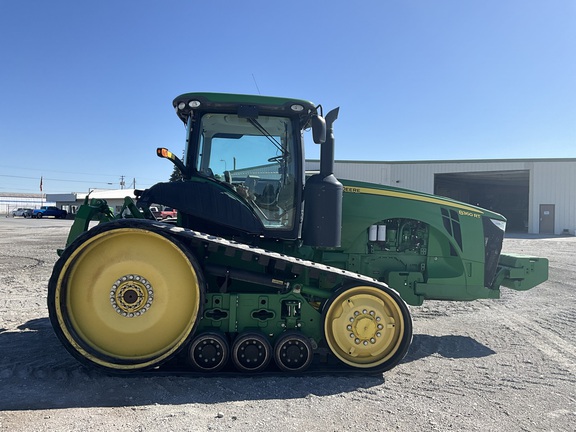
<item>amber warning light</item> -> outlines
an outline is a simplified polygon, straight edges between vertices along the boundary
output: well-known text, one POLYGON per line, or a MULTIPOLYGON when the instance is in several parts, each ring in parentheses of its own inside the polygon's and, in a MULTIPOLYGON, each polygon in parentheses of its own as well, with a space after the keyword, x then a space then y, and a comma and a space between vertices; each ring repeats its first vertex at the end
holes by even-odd
POLYGON ((170 151, 165 148, 157 148, 157 156, 161 157, 162 158, 173 159, 173 155, 170 151))

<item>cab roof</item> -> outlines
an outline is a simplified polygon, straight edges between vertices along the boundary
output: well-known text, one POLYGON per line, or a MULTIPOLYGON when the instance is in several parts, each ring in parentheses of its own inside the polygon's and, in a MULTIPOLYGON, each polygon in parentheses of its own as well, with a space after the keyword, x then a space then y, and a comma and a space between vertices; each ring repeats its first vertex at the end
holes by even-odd
POLYGON ((309 118, 310 114, 316 112, 316 107, 312 102, 300 99, 255 95, 197 92, 181 94, 173 100, 173 105, 179 118, 185 123, 191 111, 228 112, 232 112, 236 113, 240 107, 252 106, 257 108, 258 114, 267 115, 283 115, 290 116, 299 115, 302 119, 309 118))

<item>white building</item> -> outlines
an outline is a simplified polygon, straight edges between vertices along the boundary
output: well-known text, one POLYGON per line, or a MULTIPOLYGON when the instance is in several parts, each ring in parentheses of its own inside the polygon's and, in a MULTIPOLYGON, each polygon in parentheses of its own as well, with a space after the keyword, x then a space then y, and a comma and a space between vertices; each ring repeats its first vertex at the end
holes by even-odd
POLYGON ((44 194, 28 193, 4 193, 0 192, 0 215, 11 215, 12 212, 18 208, 29 208, 33 209, 41 207, 43 205, 54 205, 54 202, 48 200, 44 194))
MULTIPOLYGON (((509 160, 404 161, 400 162, 346 161, 336 161, 334 171, 337 178, 355 180, 395 186, 453 198, 499 212, 508 218, 508 230, 512 232, 521 232, 547 234, 576 234, 576 159, 515 159, 509 160)), ((309 160, 306 167, 308 171, 318 170, 320 165, 318 160, 309 160)))
MULTIPOLYGON (((134 189, 122 189, 112 190, 104 189, 100 190, 96 189, 89 193, 89 198, 102 199, 106 200, 109 206, 113 208, 115 212, 120 211, 121 208, 124 202, 124 198, 128 196, 135 200, 134 189)), ((46 197, 57 204, 54 204, 60 208, 66 210, 71 214, 75 214, 78 208, 84 201, 88 193, 82 193, 56 194, 47 194, 46 197)))

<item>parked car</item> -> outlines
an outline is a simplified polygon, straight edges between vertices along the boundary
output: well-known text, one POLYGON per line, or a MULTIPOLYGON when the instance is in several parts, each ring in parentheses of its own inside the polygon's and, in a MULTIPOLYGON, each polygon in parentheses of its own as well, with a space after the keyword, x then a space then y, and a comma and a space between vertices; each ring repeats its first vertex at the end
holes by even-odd
POLYGON ((165 207, 160 213, 160 215, 161 219, 172 218, 176 218, 177 216, 177 210, 174 209, 170 207, 165 207))
POLYGON ((33 209, 27 208, 18 208, 12 212, 12 217, 20 216, 21 217, 27 218, 32 217, 33 213, 33 209))
POLYGON ((149 209, 152 214, 153 214, 156 219, 160 219, 161 217, 161 212, 157 206, 150 206, 149 209))
POLYGON ((39 209, 34 209, 32 217, 36 218, 49 217, 53 217, 63 219, 67 218, 67 211, 59 209, 58 207, 52 206, 43 206, 39 209))

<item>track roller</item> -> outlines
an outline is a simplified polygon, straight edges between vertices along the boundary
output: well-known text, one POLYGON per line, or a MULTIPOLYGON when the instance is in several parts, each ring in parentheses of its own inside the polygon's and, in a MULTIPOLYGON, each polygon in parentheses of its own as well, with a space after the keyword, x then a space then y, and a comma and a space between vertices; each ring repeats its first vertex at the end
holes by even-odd
POLYGON ((255 332, 249 332, 238 335, 232 346, 231 358, 233 363, 238 370, 244 372, 259 372, 265 369, 269 363, 272 357, 272 347, 265 335, 255 332))
POLYGON ((412 322, 410 313, 406 304, 394 290, 371 286, 356 286, 337 291, 324 307, 324 330, 326 342, 334 355, 344 363, 351 367, 382 372, 390 369, 400 362, 405 355, 412 340, 412 322))
POLYGON ((229 358, 230 350, 226 337, 222 334, 214 332, 207 332, 196 336, 189 345, 188 354, 188 360, 194 369, 201 372, 216 372, 222 369, 226 364, 229 358))
POLYGON ((310 340, 299 332, 294 331, 290 331, 285 333, 276 341, 274 352, 274 358, 277 365, 282 371, 295 373, 304 371, 309 367, 313 359, 313 348, 310 340))

